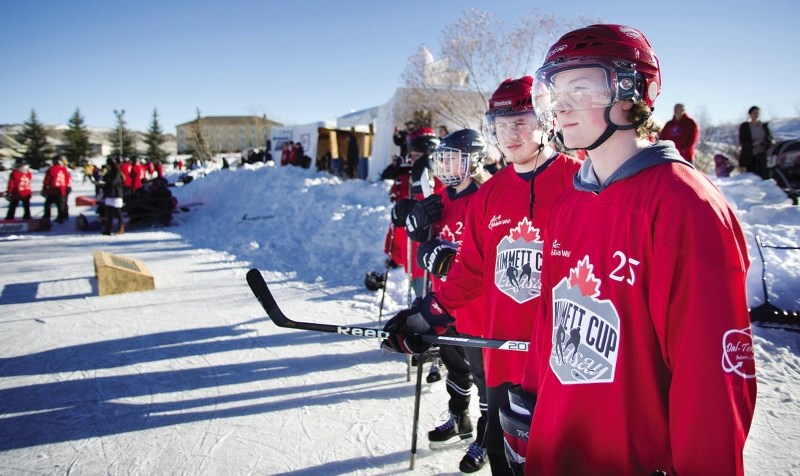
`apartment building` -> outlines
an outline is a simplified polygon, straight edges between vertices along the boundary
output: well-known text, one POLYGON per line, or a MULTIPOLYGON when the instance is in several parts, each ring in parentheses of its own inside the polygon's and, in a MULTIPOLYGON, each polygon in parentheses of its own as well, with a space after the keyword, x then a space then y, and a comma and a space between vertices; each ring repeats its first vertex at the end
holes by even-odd
POLYGON ((239 152, 254 148, 266 148, 273 127, 283 126, 283 124, 270 120, 265 117, 254 116, 215 116, 201 117, 192 121, 177 125, 177 148, 179 154, 190 153, 194 148, 195 129, 203 135, 211 153, 239 152))

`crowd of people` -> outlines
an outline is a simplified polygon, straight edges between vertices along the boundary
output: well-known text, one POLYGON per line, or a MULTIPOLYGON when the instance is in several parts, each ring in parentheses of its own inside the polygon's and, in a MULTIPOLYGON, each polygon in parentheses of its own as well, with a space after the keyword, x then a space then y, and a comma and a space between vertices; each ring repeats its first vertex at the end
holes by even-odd
MULTIPOLYGON (((427 434, 432 449, 470 443, 458 466, 463 473, 475 472, 488 463, 492 474, 743 474, 742 454, 756 400, 755 368, 746 295, 747 245, 740 224, 720 191, 692 165, 699 129, 682 104, 675 104, 673 118, 660 128, 651 113, 662 87, 661 66, 644 33, 628 26, 601 24, 578 29, 556 40, 536 74, 503 81, 492 95, 485 118, 485 133, 468 129, 435 134, 429 125, 410 122, 394 133, 400 152, 381 177, 393 180, 391 222, 384 244, 388 266, 403 267, 409 279, 409 305, 386 323, 385 351, 415 354, 419 366, 433 351, 422 333, 527 342, 527 352, 443 345, 437 350, 447 371, 448 408, 445 421, 427 434), (478 387, 479 411, 476 434, 468 408, 472 386, 478 387), (501 159, 487 172, 487 142, 501 152, 501 159)), ((757 107, 750 123, 742 125, 742 155, 765 153, 770 130, 758 121, 757 107)))
MULTIPOLYGON (((104 166, 98 167, 88 163, 83 166, 84 181, 89 180, 95 184, 95 195, 98 206, 99 221, 103 234, 110 235, 114 218, 119 222, 114 232, 121 235, 126 231, 123 210, 127 202, 133 201, 150 200, 152 196, 164 197, 167 193, 171 196, 164 178, 163 165, 146 159, 125 157, 108 157, 104 166)), ((38 224, 39 229, 46 230, 51 228, 52 209, 55 205, 57 223, 66 223, 69 219, 69 198, 72 191, 72 174, 67 160, 60 154, 46 162, 47 168, 44 176, 41 194, 44 199, 43 212, 38 224)), ((32 175, 28 164, 23 160, 18 160, 10 174, 6 194, 9 205, 6 220, 16 219, 16 208, 21 205, 23 210, 22 220, 33 219, 30 207, 32 195, 32 175)), ((76 227, 85 230, 89 228, 89 224, 82 214, 76 227)), ((133 221, 140 217, 128 210, 129 217, 133 221)))

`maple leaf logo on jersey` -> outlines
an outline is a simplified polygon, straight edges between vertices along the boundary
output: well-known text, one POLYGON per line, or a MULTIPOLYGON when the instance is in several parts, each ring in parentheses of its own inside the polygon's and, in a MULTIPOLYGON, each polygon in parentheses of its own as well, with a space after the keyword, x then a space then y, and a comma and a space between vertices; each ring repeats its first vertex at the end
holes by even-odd
POLYGON ((608 383, 614 380, 615 368, 620 345, 620 318, 612 301, 599 299, 601 282, 593 273, 594 268, 587 255, 582 258, 552 290, 553 323, 552 344, 550 367, 562 384, 608 383))
POLYGON ((523 217, 514 228, 510 229, 497 245, 497 255, 495 265, 495 284, 498 289, 518 303, 524 303, 539 296, 541 291, 541 271, 543 244, 540 231, 527 217, 523 217))
POLYGON ((447 241, 461 245, 462 242, 450 228, 448 225, 445 225, 438 234, 438 238, 441 240, 447 241))
POLYGON ((573 287, 578 286, 583 296, 591 297, 595 297, 599 295, 600 280, 594 277, 593 270, 593 265, 590 264, 588 260, 588 256, 586 256, 578 262, 578 265, 570 270, 569 284, 573 287))
POLYGON ((510 240, 513 241, 521 239, 527 242, 536 242, 541 241, 539 230, 533 226, 527 217, 523 217, 523 218, 516 227, 510 230, 509 235, 510 240))

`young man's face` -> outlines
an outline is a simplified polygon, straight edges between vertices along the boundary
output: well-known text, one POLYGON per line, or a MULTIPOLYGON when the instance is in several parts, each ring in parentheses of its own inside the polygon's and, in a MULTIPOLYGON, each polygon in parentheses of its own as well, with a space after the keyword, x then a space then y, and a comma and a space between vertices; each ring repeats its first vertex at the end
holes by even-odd
POLYGON ((563 71, 553 76, 554 111, 563 135, 565 145, 572 149, 582 149, 592 144, 604 131, 606 127, 605 116, 605 108, 611 103, 611 92, 608 88, 605 71, 599 68, 580 68, 563 71))
POLYGON ((516 115, 500 116, 495 117, 495 131, 499 149, 510 163, 524 165, 534 160, 539 151, 543 134, 539 122, 533 113, 525 113, 516 115))

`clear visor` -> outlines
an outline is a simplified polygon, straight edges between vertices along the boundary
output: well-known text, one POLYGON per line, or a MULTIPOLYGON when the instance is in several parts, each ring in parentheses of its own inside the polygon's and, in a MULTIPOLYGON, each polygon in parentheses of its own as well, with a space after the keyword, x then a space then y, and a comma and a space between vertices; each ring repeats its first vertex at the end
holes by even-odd
POLYGON ((532 112, 512 114, 514 115, 495 115, 486 113, 486 130, 489 135, 501 138, 510 138, 531 137, 533 132, 542 129, 542 123, 538 117, 532 112))
POLYGON ((467 178, 471 159, 469 154, 458 149, 446 147, 439 147, 433 152, 434 175, 444 184, 448 186, 454 186, 460 184, 467 178))
POLYGON ((614 67, 591 58, 573 59, 566 62, 551 64, 542 67, 537 73, 535 84, 535 89, 543 93, 535 95, 533 99, 537 111, 544 114, 551 115, 560 111, 580 111, 607 107, 615 103, 616 97, 616 75, 612 73, 614 67))

